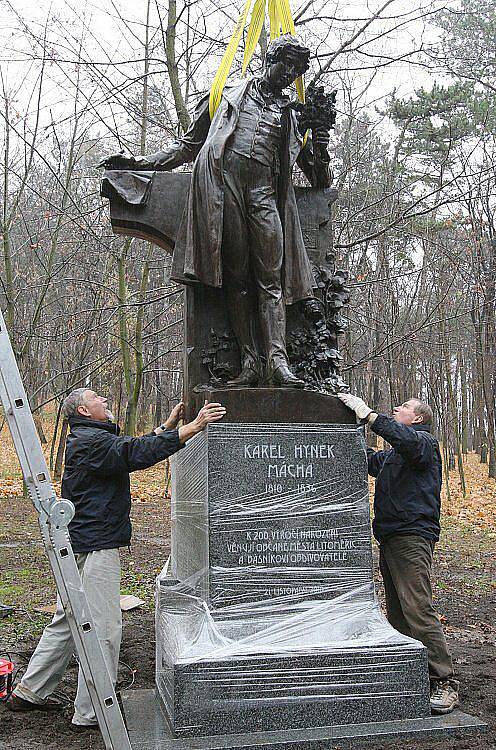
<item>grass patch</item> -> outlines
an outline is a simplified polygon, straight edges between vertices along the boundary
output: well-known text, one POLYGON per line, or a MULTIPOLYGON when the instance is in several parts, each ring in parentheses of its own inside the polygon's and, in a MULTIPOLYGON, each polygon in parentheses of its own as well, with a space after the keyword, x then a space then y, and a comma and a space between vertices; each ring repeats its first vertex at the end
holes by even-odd
POLYGON ((21 610, 15 610, 13 614, 6 618, 0 619, 0 650, 2 654, 6 651, 13 650, 20 641, 28 639, 38 640, 41 635, 45 626, 51 621, 51 615, 39 613, 31 613, 21 610))
POLYGON ((0 586, 0 603, 10 606, 14 606, 17 596, 22 593, 22 586, 14 584, 5 584, 1 583, 0 586))
POLYGON ((122 573, 121 585, 120 590, 122 595, 134 595, 145 601, 146 609, 154 610, 154 599, 155 581, 150 575, 137 573, 127 570, 122 573))

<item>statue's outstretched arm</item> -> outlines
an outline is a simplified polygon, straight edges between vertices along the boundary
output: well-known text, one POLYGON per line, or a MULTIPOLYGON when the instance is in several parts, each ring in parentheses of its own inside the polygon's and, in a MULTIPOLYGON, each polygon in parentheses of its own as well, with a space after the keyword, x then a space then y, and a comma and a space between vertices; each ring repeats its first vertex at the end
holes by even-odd
POLYGON ((136 159, 138 169, 149 169, 165 171, 169 171, 186 163, 194 161, 206 139, 210 128, 209 98, 205 97, 200 102, 194 113, 192 124, 187 132, 169 147, 162 151, 136 159), (146 166, 141 165, 146 162, 146 166))
POLYGON ((169 171, 183 164, 194 161, 207 137, 210 128, 209 97, 205 96, 199 103, 196 109, 191 126, 185 134, 166 149, 149 155, 141 156, 125 156, 121 153, 107 156, 102 159, 97 166, 110 170, 114 170, 169 171))

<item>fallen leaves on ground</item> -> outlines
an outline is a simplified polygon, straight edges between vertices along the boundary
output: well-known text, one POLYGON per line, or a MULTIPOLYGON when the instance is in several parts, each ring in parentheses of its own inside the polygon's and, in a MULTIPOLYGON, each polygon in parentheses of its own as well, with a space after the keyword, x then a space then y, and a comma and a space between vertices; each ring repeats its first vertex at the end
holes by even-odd
POLYGON ((488 477, 488 464, 481 464, 478 454, 471 453, 466 456, 464 462, 465 479, 467 490, 465 498, 463 494, 459 476, 456 471, 450 472, 449 485, 449 498, 445 482, 443 486, 442 500, 444 515, 466 523, 477 528, 487 530, 496 537, 496 480, 488 477))

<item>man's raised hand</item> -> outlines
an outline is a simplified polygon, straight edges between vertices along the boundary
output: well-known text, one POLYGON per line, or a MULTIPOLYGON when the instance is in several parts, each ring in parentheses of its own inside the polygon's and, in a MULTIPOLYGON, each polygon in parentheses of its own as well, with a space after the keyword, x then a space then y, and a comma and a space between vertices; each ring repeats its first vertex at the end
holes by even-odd
POLYGON ((171 430, 176 428, 178 424, 184 417, 184 403, 180 402, 172 409, 165 423, 166 428, 171 430))
POLYGON ((373 411, 362 399, 355 395, 343 393, 340 393, 336 395, 347 407, 354 411, 359 420, 366 420, 373 411))
POLYGON ((206 400, 204 405, 200 410, 194 421, 202 431, 209 423, 220 420, 226 413, 226 409, 219 403, 210 403, 206 400))
POLYGON ((198 413, 197 417, 191 422, 179 428, 178 430, 180 442, 183 443, 187 440, 200 432, 209 424, 217 421, 223 418, 226 413, 226 409, 219 403, 210 403, 206 400, 205 403, 198 413))

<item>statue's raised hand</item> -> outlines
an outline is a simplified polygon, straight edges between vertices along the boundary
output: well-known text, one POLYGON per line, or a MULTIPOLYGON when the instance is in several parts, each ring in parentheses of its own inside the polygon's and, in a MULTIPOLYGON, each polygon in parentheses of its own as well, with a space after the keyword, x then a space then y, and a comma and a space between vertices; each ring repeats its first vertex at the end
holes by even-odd
POLYGON ((329 145, 330 136, 330 132, 328 127, 324 126, 319 126, 314 128, 312 132, 312 141, 315 147, 321 152, 326 151, 329 145))
POLYGON ((123 170, 130 169, 128 170, 136 169, 136 160, 134 156, 125 156, 123 151, 112 154, 104 157, 101 161, 96 164, 96 168, 103 168, 109 170, 123 170))

